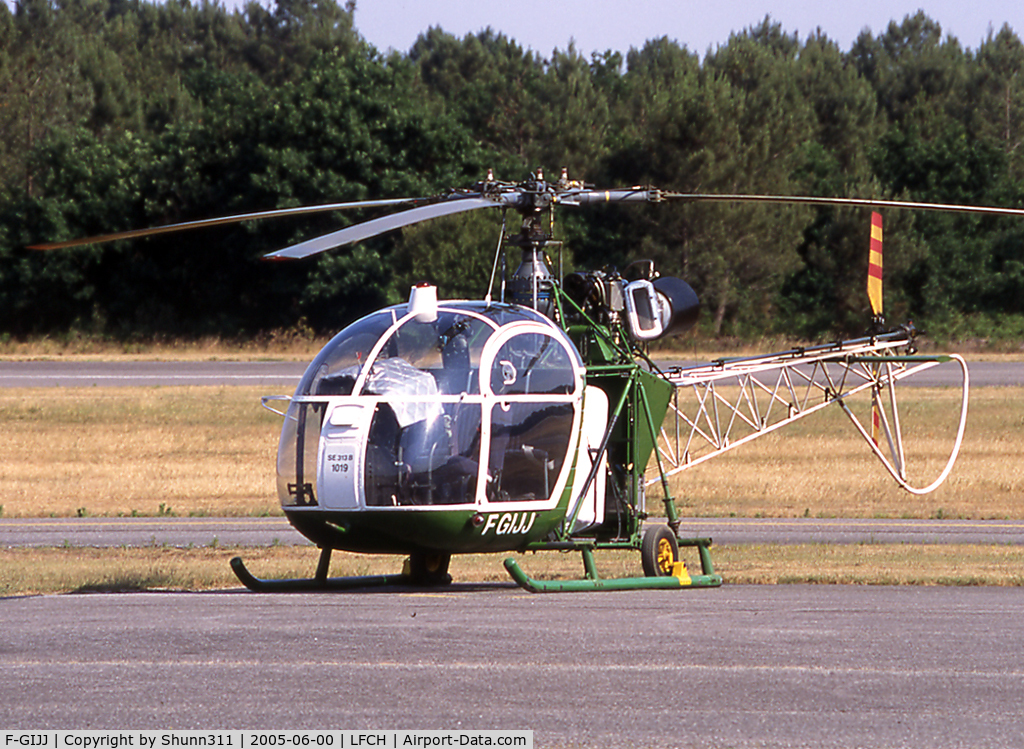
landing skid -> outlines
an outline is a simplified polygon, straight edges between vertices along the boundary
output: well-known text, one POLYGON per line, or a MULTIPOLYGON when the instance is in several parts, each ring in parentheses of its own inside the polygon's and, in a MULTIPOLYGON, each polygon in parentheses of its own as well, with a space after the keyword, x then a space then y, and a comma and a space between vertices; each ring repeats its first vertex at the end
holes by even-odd
POLYGON ((240 557, 235 557, 230 560, 231 568, 242 584, 251 591, 263 593, 274 592, 311 592, 413 584, 410 575, 401 574, 331 578, 327 576, 331 554, 331 548, 323 548, 321 553, 315 578, 268 580, 255 577, 246 567, 240 557))
POLYGON ((714 572, 708 549, 712 542, 710 538, 678 539, 678 546, 698 547, 702 569, 700 575, 690 575, 682 561, 675 561, 669 574, 643 577, 601 579, 598 575, 593 557, 593 548, 589 546, 579 547, 583 557, 585 572, 585 579, 540 581, 528 576, 512 558, 505 559, 504 566, 512 578, 519 586, 532 593, 561 592, 582 592, 649 589, 666 589, 718 587, 722 585, 722 577, 714 572))
MULTIPOLYGON (((675 589, 691 587, 719 587, 722 583, 722 577, 714 572, 708 549, 712 542, 709 538, 678 539, 678 546, 698 548, 701 564, 701 575, 690 575, 683 562, 677 561, 672 565, 670 573, 643 577, 600 579, 595 565, 592 546, 584 545, 578 548, 583 557, 586 578, 577 580, 540 581, 528 576, 512 558, 506 559, 503 565, 516 583, 529 592, 569 592, 654 589, 675 589)), ((441 585, 451 582, 445 558, 442 570, 431 570, 433 577, 426 579, 420 574, 403 572, 399 574, 332 578, 327 577, 331 554, 331 548, 323 548, 321 552, 315 578, 270 580, 255 577, 247 568, 240 556, 230 559, 231 568, 242 584, 251 591, 262 593, 285 592, 316 592, 392 586, 441 585)), ((421 563, 417 559, 413 567, 421 563)))

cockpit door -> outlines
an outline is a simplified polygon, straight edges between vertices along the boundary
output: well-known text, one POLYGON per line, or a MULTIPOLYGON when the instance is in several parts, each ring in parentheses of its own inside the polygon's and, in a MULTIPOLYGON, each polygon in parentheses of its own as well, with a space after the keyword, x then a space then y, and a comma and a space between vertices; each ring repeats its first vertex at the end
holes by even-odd
POLYGON ((517 322, 505 326, 488 341, 481 356, 480 377, 485 406, 482 430, 482 457, 486 454, 486 469, 482 478, 485 483, 485 502, 491 503, 539 502, 549 505, 562 496, 576 443, 583 378, 582 366, 570 344, 548 326, 533 322, 517 322))
POLYGON ((593 385, 585 387, 581 435, 571 493, 571 501, 567 514, 570 519, 576 512, 576 520, 570 532, 578 533, 602 522, 604 518, 607 469, 607 452, 598 455, 608 423, 609 402, 606 393, 593 385), (599 460, 599 466, 585 494, 580 496, 593 469, 595 460, 599 460))

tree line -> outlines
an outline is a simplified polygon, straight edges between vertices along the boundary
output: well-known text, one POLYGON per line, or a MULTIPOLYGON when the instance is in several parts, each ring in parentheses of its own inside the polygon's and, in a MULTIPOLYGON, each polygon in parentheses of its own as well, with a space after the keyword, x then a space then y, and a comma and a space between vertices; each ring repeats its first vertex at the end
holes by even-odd
MULTIPOLYGON (((543 56, 490 29, 461 38, 431 27, 404 53, 378 51, 357 32, 355 5, 326 0, 279 0, 269 8, 252 1, 236 12, 208 0, 23 0, 0 7, 0 334, 11 337, 81 333, 117 338, 213 335, 244 337, 297 326, 325 332, 406 294, 410 282, 435 281, 444 296, 479 297, 486 288, 499 222, 491 212, 438 220, 298 263, 263 263, 261 255, 372 214, 333 214, 236 225, 46 253, 27 250, 29 244, 275 208, 383 197, 429 195, 470 185, 492 169, 499 179, 519 180, 537 168, 604 186, 651 185, 682 192, 801 194, 1019 206, 1024 198, 1024 46, 1012 28, 995 29, 975 50, 965 47, 922 12, 858 38, 847 51, 819 31, 803 39, 767 18, 701 55, 664 36, 627 51, 582 52, 573 46, 543 56)), ((661 272, 687 278, 704 303, 703 334, 749 337, 780 334, 813 340, 863 331, 869 316, 865 287, 869 225, 868 210, 722 204, 565 209, 556 217, 569 268, 623 267, 636 258, 652 258, 661 272)), ((1024 219, 885 210, 886 316, 947 337, 1024 335, 1024 219)))

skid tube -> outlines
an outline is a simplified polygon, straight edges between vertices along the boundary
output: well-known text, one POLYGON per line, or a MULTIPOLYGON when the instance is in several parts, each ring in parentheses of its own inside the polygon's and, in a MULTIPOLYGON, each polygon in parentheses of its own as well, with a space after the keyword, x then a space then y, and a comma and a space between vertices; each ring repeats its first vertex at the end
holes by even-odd
POLYGON ((713 541, 709 538, 676 539, 679 547, 698 547, 701 564, 701 575, 689 575, 684 562, 676 562, 670 575, 662 576, 602 579, 598 576, 593 556, 594 545, 582 545, 577 548, 582 553, 586 577, 582 579, 541 581, 528 576, 513 558, 505 559, 504 565, 509 574, 519 586, 532 593, 616 591, 627 590, 696 588, 718 587, 722 585, 722 577, 715 573, 708 549, 713 541))
POLYGON ((281 592, 312 592, 363 588, 410 584, 410 576, 403 574, 328 578, 327 574, 331 555, 331 548, 322 548, 315 578, 269 580, 255 577, 245 566, 241 557, 235 557, 230 560, 230 566, 242 584, 251 591, 260 593, 281 592))

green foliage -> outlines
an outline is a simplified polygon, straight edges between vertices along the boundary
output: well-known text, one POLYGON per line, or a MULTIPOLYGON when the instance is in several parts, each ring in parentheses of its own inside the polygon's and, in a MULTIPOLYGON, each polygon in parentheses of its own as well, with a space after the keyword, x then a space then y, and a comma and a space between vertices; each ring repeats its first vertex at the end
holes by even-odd
MULTIPOLYGON (((0 335, 87 333, 124 339, 157 335, 251 335, 304 322, 320 332, 337 327, 377 306, 406 298, 411 282, 432 281, 444 296, 479 297, 490 279, 500 215, 475 215, 434 221, 302 263, 265 265, 262 254, 376 214, 349 212, 233 226, 45 254, 25 250, 27 244, 265 209, 367 198, 434 194, 480 180, 490 167, 500 179, 519 179, 535 168, 607 185, 651 184, 678 191, 831 195, 1019 206, 1024 198, 1024 44, 1008 26, 993 33, 975 50, 965 49, 922 11, 891 24, 877 37, 865 32, 846 53, 819 31, 803 40, 767 18, 701 56, 665 37, 631 50, 584 53, 572 47, 542 56, 489 29, 459 39, 436 27, 424 32, 407 54, 382 54, 363 41, 353 23, 354 5, 328 0, 278 0, 267 8, 253 1, 234 13, 213 2, 118 0, 21 0, 0 12, 0 335)), ((700 294, 707 314, 702 329, 714 335, 782 334, 818 338, 863 331, 867 316, 865 292, 868 210, 706 204, 685 206, 612 207, 558 214, 567 267, 619 266, 646 256, 664 273, 684 276, 700 294)), ((1019 221, 886 210, 885 215, 885 303, 890 321, 911 317, 926 330, 996 339, 1024 313, 1024 229, 1019 221)))
MULTIPOLYGON (((438 293, 441 298, 460 299, 480 299, 486 294, 494 264, 497 241, 500 231, 500 218, 496 215, 478 213, 448 217, 407 229, 398 243, 394 255, 395 300, 408 298, 410 286, 425 282, 438 285, 438 293)), ((513 249, 508 254, 506 265, 517 266, 520 260, 513 249)), ((508 216, 510 225, 505 230, 510 234, 517 230, 517 216, 508 216)), ((498 298, 498 278, 492 297, 498 298)))

